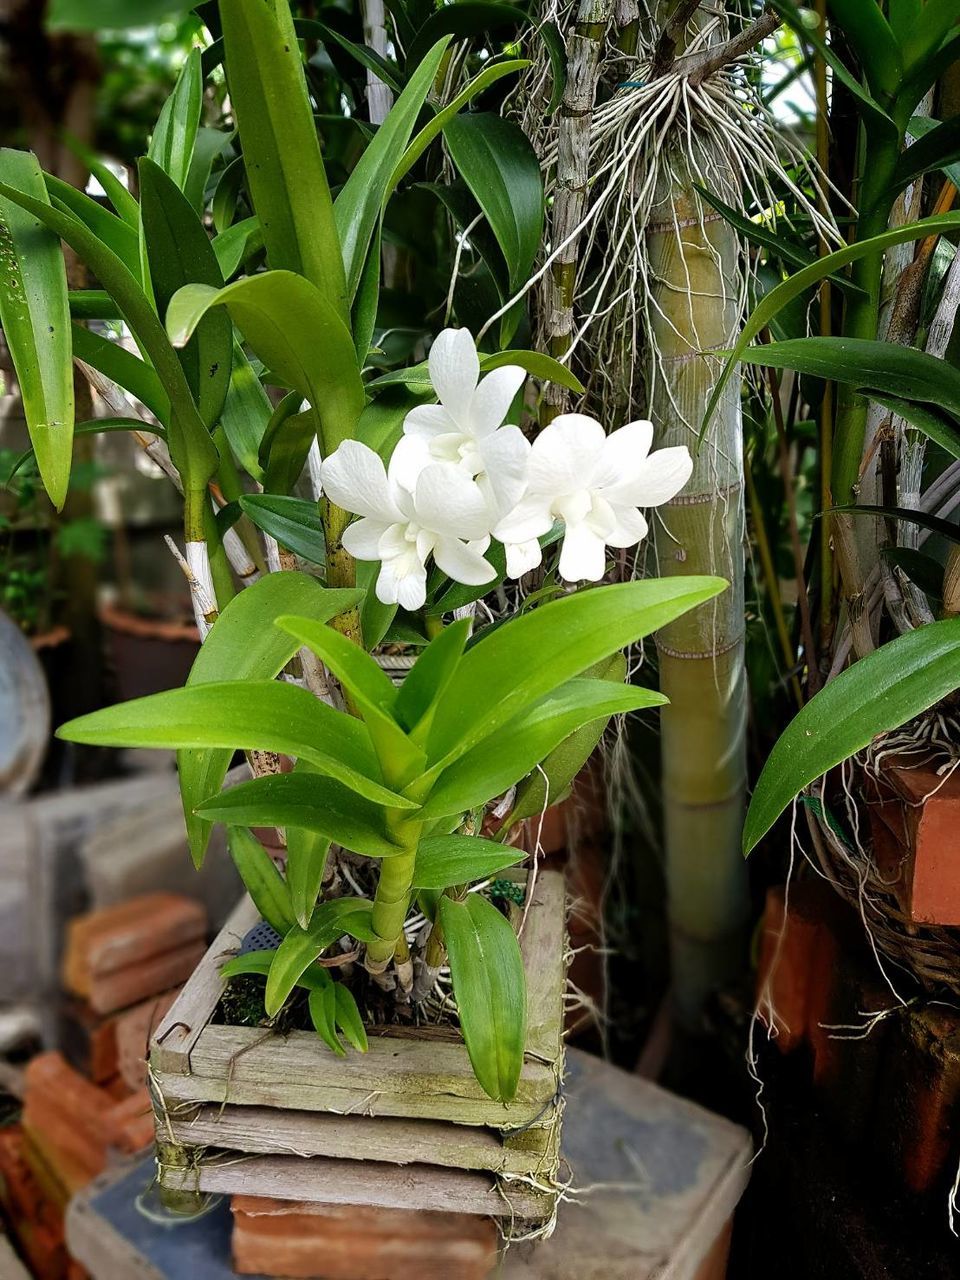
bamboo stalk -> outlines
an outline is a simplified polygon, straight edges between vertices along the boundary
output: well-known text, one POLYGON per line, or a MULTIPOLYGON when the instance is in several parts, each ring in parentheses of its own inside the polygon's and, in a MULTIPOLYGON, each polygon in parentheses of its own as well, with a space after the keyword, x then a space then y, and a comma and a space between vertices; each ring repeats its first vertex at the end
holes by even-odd
MULTIPOLYGON (((554 245, 566 244, 551 266, 547 281, 547 307, 546 328, 551 354, 562 361, 569 351, 574 327, 574 302, 578 270, 578 248, 580 237, 573 233, 583 219, 588 189, 590 128, 604 40, 611 16, 612 0, 582 0, 567 46, 567 79, 560 113, 556 185, 550 227, 550 241, 554 245)), ((544 425, 563 410, 569 402, 569 392, 557 382, 546 387, 541 414, 544 425)))
MULTIPOLYGON (((707 994, 737 972, 742 962, 749 899, 740 843, 746 780, 745 743, 747 692, 744 659, 744 538, 742 428, 739 381, 731 378, 694 461, 693 475, 682 493, 658 512, 655 540, 660 575, 712 574, 726 578, 731 586, 721 596, 664 628, 657 637, 662 691, 672 700, 662 713, 662 781, 674 998, 681 1023, 696 1029, 707 994)), ((650 347, 656 356, 648 377, 650 413, 658 445, 695 444, 695 429, 724 362, 710 352, 731 346, 740 322, 735 286, 740 267, 737 235, 722 218, 704 208, 691 184, 699 179, 679 150, 665 160, 652 218, 646 229, 652 288, 650 347)), ((718 154, 710 185, 730 169, 718 154)))

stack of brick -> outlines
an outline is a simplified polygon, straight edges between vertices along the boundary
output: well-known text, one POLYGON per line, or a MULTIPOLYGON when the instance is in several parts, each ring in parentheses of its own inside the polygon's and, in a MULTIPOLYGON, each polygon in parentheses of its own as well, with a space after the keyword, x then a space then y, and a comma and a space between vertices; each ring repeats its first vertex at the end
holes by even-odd
POLYGON ((884 1168, 904 1192, 945 1198, 960 1165, 960 1013, 943 1002, 930 1002, 910 987, 902 971, 887 963, 888 983, 864 937, 862 923, 825 882, 791 885, 786 912, 781 887, 768 892, 758 985, 760 1015, 775 1031, 773 1039, 781 1053, 809 1055, 811 1084, 836 1131, 871 1169, 884 1168))
POLYGON ((13 1237, 35 1280, 86 1280, 87 1272, 69 1256, 65 1245, 62 1209, 49 1197, 34 1174, 26 1155, 26 1139, 18 1125, 0 1129, 0 1207, 12 1230, 13 1237))
POLYGON ((234 1270, 239 1274, 267 1274, 295 1278, 321 1277, 325 1280, 418 1280, 485 1280, 497 1263, 499 1235, 492 1219, 459 1213, 312 1204, 241 1195, 232 1197, 234 1270))

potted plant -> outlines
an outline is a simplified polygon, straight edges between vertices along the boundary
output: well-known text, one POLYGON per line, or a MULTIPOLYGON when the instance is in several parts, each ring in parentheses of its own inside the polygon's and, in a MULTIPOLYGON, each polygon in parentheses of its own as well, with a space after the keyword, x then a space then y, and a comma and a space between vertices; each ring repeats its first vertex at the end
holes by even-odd
POLYGON ((723 580, 695 576, 573 589, 604 577, 608 548, 634 546, 648 531, 641 509, 670 499, 691 474, 685 447, 650 452, 652 427, 636 421, 611 432, 580 414, 558 416, 530 442, 515 422, 526 377, 570 379, 563 367, 535 351, 479 351, 466 328, 447 328, 432 343, 428 361, 379 378, 369 362, 380 276, 380 230, 391 193, 468 101, 516 66, 505 60, 484 70, 448 102, 430 100, 450 40, 431 44, 333 201, 287 0, 229 0, 220 6, 221 43, 251 206, 267 259, 225 284, 222 232, 211 240, 191 178, 199 106, 200 56, 190 59, 140 166, 140 201, 114 190, 115 215, 64 204, 27 154, 0 154, 0 206, 15 283, 0 310, 24 386, 34 446, 48 491, 61 502, 69 469, 71 350, 131 388, 154 410, 168 468, 184 493, 185 570, 203 643, 184 688, 117 705, 61 727, 72 742, 176 748, 190 848, 199 863, 215 821, 230 826, 231 848, 250 895, 156 1034, 151 1059, 161 1145, 161 1181, 175 1191, 222 1188, 242 1168, 246 1190, 278 1188, 277 1150, 314 1157, 284 1171, 287 1194, 316 1195, 322 1154, 482 1170, 518 1184, 513 1213, 548 1222, 556 1205, 564 974, 563 891, 554 877, 513 871, 524 855, 508 841, 514 827, 564 791, 611 716, 663 703, 661 695, 626 683, 623 649, 724 589, 723 580), (70 328, 58 236, 80 253, 136 339, 144 359, 123 359, 70 328), (543 566, 545 587, 476 624, 473 602, 543 566), (264 572, 237 591, 229 550, 257 527, 264 572), (407 642, 419 654, 398 688, 372 655, 387 637, 407 642), (246 751, 255 778, 221 792, 234 751, 246 751), (253 827, 282 831, 284 873, 252 833, 253 827), (368 1125, 345 1153, 340 1113, 368 1125), (209 1143, 231 1152, 268 1153, 267 1164, 218 1158, 209 1143), (315 489, 311 500, 293 492, 304 468, 315 489), (247 938, 256 912, 274 933, 247 938), (37 359, 37 334, 50 334, 47 359, 37 359), (190 1140, 213 1122, 220 1137, 190 1140), (494 838, 479 833, 493 811, 494 838), (276 407, 264 387, 286 392, 276 407), (399 1136, 387 1120, 412 1122, 399 1136))

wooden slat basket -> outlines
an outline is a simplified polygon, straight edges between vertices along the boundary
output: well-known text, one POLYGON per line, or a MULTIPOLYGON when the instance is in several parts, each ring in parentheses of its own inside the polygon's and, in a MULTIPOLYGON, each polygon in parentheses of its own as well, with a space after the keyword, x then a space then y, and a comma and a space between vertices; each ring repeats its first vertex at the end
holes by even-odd
POLYGON ((284 1036, 262 1029, 212 1023, 225 985, 219 971, 259 916, 249 899, 242 901, 151 1038, 149 1063, 157 1126, 160 1185, 175 1193, 211 1192, 256 1194, 324 1203, 382 1204, 386 1207, 455 1209, 537 1224, 552 1217, 557 1199, 563 1063, 563 997, 566 975, 565 893, 562 874, 548 871, 538 874, 520 941, 529 997, 525 1059, 516 1096, 509 1104, 490 1100, 477 1083, 463 1043, 410 1032, 370 1035, 369 1052, 338 1059, 313 1032, 294 1031, 284 1036))

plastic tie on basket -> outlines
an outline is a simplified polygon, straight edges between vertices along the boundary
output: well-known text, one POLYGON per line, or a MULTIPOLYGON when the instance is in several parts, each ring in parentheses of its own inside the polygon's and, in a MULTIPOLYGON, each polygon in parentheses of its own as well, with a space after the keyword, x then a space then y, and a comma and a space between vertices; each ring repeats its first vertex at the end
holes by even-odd
POLYGON ((270 925, 262 919, 250 929, 243 938, 238 954, 243 955, 258 951, 271 950, 278 948, 282 940, 281 935, 270 925))

